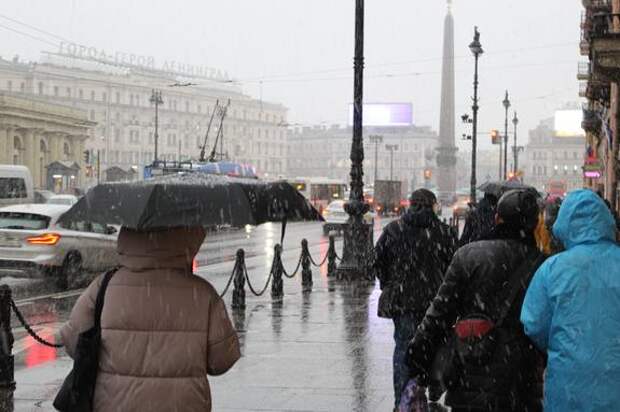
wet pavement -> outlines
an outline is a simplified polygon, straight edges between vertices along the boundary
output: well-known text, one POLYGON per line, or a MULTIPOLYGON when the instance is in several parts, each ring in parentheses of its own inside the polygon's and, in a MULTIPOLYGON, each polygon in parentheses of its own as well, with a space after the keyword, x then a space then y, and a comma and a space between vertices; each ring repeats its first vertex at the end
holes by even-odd
MULTIPOLYGON (((281 303, 272 302, 268 292, 258 299, 246 288, 247 304, 245 311, 229 311, 239 333, 243 356, 230 372, 220 377, 210 377, 214 411, 386 411, 392 408, 391 364, 393 327, 391 321, 376 317, 376 308, 379 291, 374 283, 349 283, 328 278, 326 264, 320 268, 313 268, 314 287, 310 293, 302 293, 300 276, 284 280, 284 297, 281 303)), ((72 364, 63 351, 38 345, 15 324, 16 384, 15 402, 17 411, 52 410, 51 401, 72 364)), ((220 291, 224 289, 232 269, 232 258, 237 247, 248 248, 247 269, 255 289, 262 288, 267 278, 273 255, 273 245, 279 241, 281 226, 274 224, 259 227, 250 232, 221 233, 208 239, 202 253, 207 259, 197 273, 206 278, 220 291)), ((21 302, 20 306, 43 336, 51 339, 66 318, 77 293, 68 293, 59 297, 55 295, 47 298, 21 302)), ((301 251, 300 241, 307 237, 314 260, 319 262, 328 250, 328 239, 322 236, 321 224, 290 224, 286 235, 283 262, 288 271, 293 270, 301 251)), ((375 236, 379 231, 385 222, 377 222, 375 236)), ((229 308, 232 292, 224 296, 229 308)), ((339 238, 336 249, 340 255, 342 243, 339 238)))

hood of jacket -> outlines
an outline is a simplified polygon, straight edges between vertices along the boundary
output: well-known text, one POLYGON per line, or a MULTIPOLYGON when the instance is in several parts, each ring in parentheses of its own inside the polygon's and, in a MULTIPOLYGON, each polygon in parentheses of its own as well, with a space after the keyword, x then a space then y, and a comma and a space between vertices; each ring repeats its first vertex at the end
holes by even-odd
POLYGON ((427 228, 431 226, 434 221, 438 220, 437 216, 431 208, 426 208, 426 207, 419 210, 414 210, 410 209, 402 216, 403 223, 408 226, 413 227, 427 228))
POLYGON ((192 262, 204 240, 206 235, 205 229, 201 227, 183 228, 174 228, 158 231, 136 231, 122 227, 118 237, 117 249, 121 266, 127 267, 133 270, 143 270, 164 268, 191 269, 192 262))
POLYGON ((560 239, 566 249, 569 249, 580 244, 591 244, 603 241, 615 241, 615 223, 612 215, 602 199, 596 194, 590 190, 582 189, 570 193, 564 201, 559 211, 558 216, 553 226, 553 232, 556 237, 560 239))

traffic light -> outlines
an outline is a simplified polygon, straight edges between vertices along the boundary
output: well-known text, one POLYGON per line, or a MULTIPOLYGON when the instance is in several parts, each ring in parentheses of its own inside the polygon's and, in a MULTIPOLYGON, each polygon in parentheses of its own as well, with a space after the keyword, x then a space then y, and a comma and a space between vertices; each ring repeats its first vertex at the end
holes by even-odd
POLYGON ((432 170, 428 169, 425 169, 424 172, 424 177, 426 180, 430 180, 432 177, 432 170))
POLYGON ((497 145, 497 144, 501 144, 501 137, 498 130, 497 129, 493 129, 492 131, 491 129, 491 134, 492 144, 497 145))
POLYGON ((85 162, 86 164, 90 164, 90 150, 85 150, 83 153, 85 162))

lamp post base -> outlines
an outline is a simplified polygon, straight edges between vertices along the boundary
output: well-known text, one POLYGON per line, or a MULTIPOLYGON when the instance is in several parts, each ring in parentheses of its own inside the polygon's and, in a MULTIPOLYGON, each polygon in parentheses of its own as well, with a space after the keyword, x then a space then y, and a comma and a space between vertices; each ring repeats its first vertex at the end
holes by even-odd
POLYGON ((355 280, 368 280, 372 278, 370 271, 370 267, 373 244, 373 228, 372 224, 366 224, 362 222, 352 222, 355 217, 351 217, 349 222, 344 227, 343 235, 344 241, 342 260, 336 271, 338 279, 355 280))

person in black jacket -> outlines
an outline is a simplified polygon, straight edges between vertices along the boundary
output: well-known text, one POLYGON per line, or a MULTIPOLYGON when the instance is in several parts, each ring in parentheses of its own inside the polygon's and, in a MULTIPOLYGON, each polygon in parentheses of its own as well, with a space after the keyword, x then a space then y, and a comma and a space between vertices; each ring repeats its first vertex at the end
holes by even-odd
POLYGON ((401 394, 409 377, 409 372, 406 360, 407 346, 432 299, 435 295, 442 281, 445 272, 454 252, 456 240, 450 227, 441 222, 436 215, 434 210, 437 205, 437 199, 433 193, 425 189, 418 189, 411 194, 409 210, 399 219, 386 226, 375 247, 375 256, 374 269, 382 290, 378 307, 378 316, 393 319, 395 330, 394 334, 395 346, 393 361, 395 403, 398 407, 401 394))
POLYGON ((467 215, 461 237, 459 241, 459 247, 475 241, 480 240, 488 236, 492 231, 495 225, 495 218, 497 202, 497 197, 489 193, 485 193, 484 197, 477 204, 467 215))
POLYGON ((542 260, 534 237, 539 211, 535 196, 531 191, 513 190, 503 195, 498 204, 496 227, 488 239, 468 244, 457 251, 447 271, 444 281, 409 346, 408 359, 412 376, 424 383, 433 374, 432 365, 439 347, 450 343, 454 335, 453 326, 457 320, 475 315, 488 318, 495 323, 510 296, 510 283, 515 284, 511 275, 523 272, 520 282, 521 288, 515 296, 502 325, 497 331, 497 341, 489 352, 489 360, 482 364, 472 364, 464 362, 457 355, 452 362, 452 372, 444 379, 447 383, 446 405, 453 407, 452 411, 518 411, 523 412, 542 411, 542 357, 524 333, 519 317, 524 295, 532 275, 542 260), (524 261, 529 263, 528 271, 519 270, 524 261))

